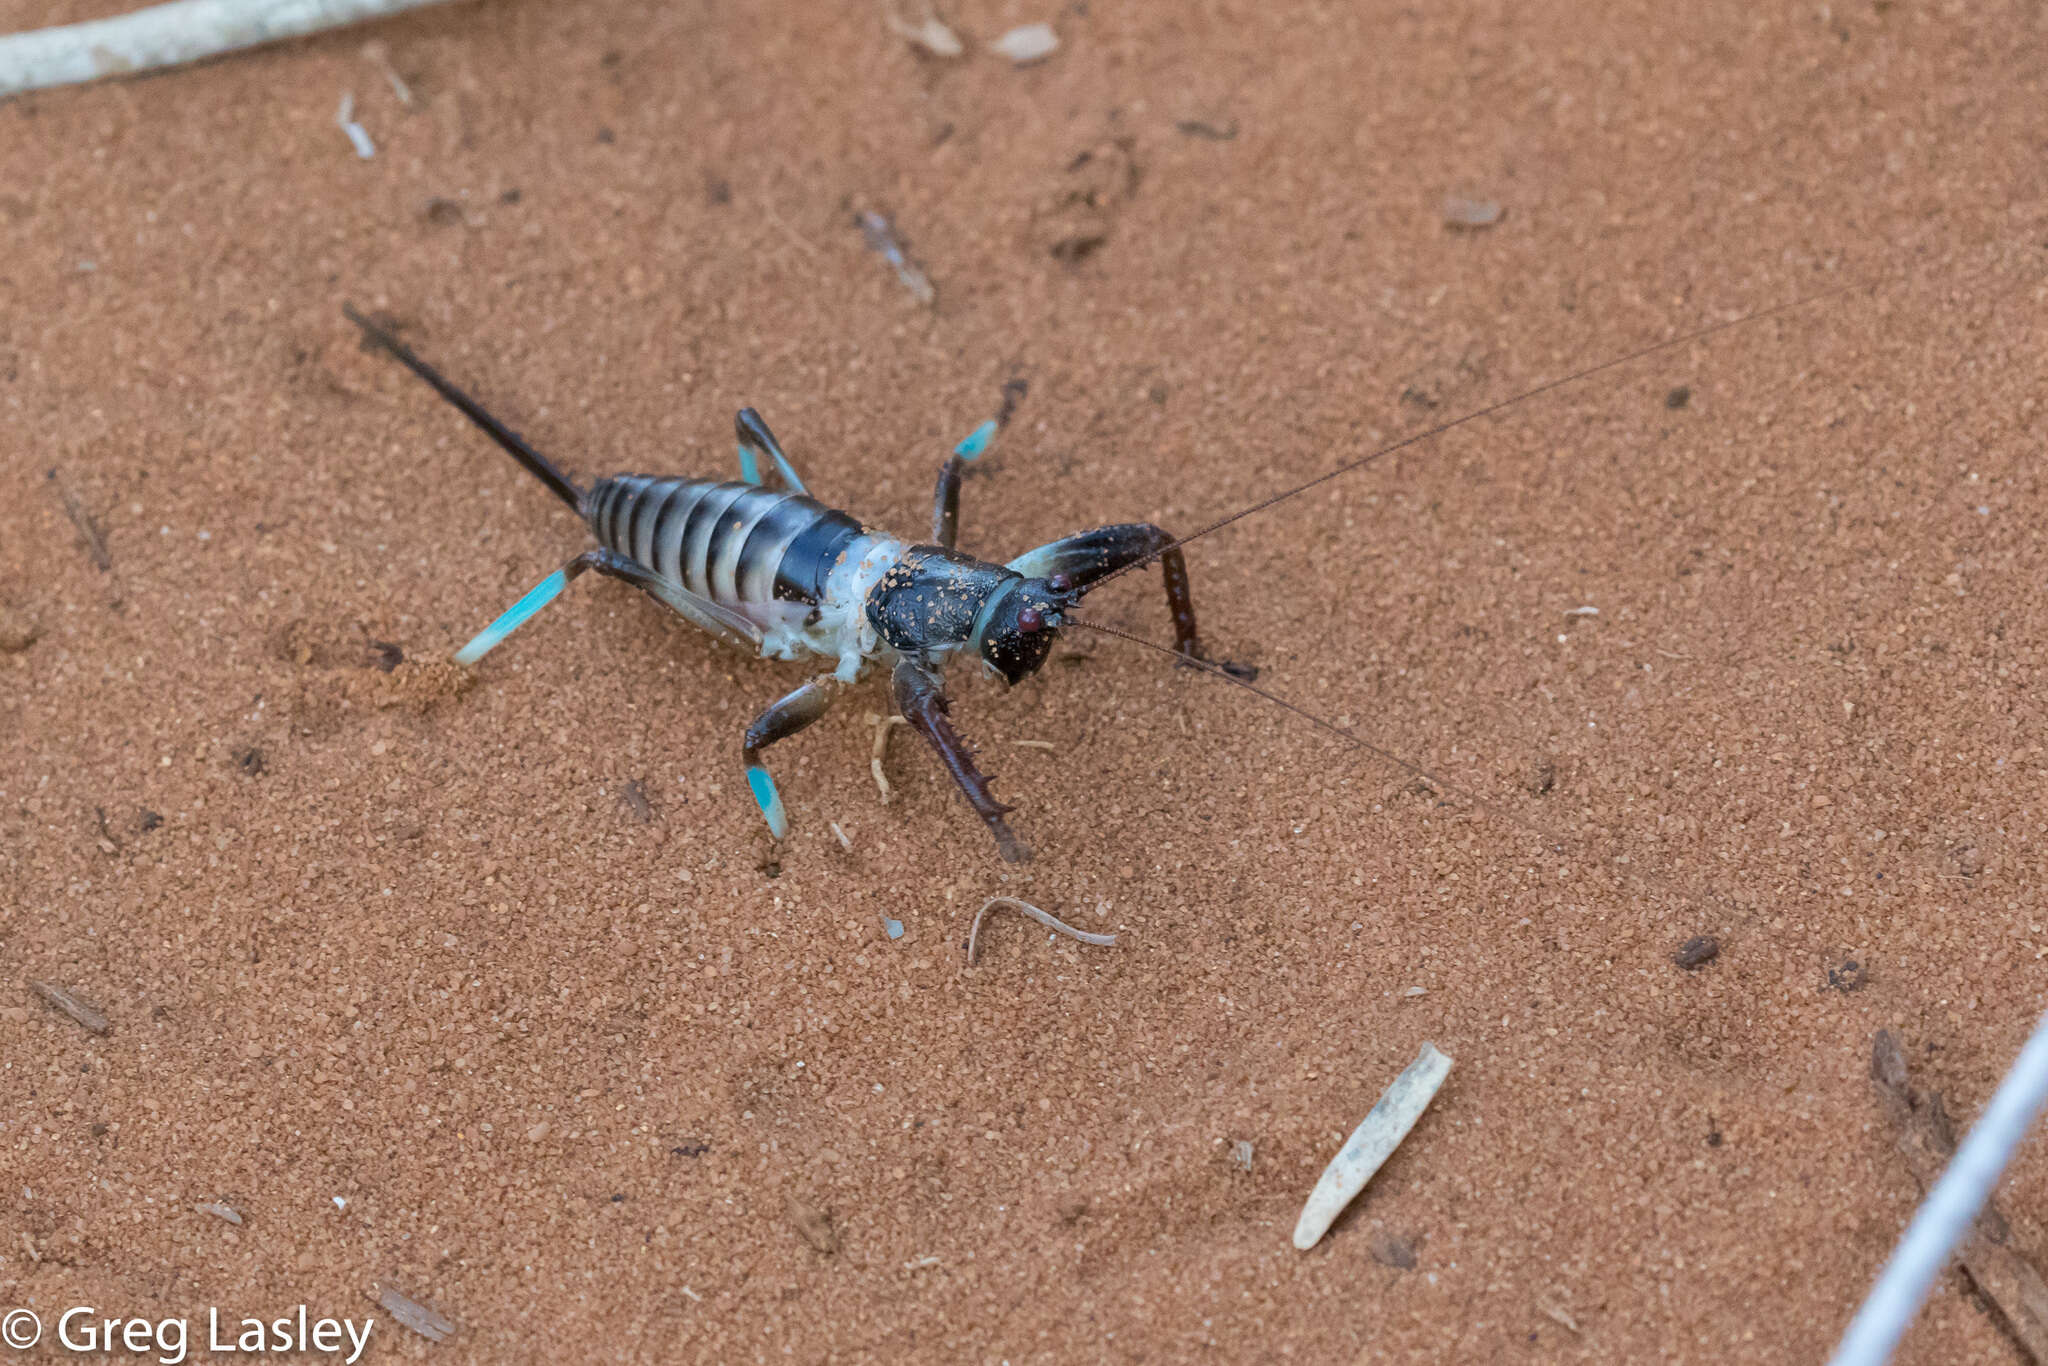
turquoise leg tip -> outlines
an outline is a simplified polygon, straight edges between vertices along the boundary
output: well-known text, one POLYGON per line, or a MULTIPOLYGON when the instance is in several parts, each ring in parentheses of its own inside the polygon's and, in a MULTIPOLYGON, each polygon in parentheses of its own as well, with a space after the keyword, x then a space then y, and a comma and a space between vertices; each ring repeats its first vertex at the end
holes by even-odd
POLYGON ((467 667, 475 663, 563 591, 569 581, 565 571, 558 570, 542 581, 457 653, 455 659, 458 664, 467 667))
POLYGON ((986 451, 997 433, 998 425, 994 418, 985 421, 956 446, 954 453, 967 461, 976 459, 986 451))
POLYGON ((742 480, 746 483, 759 486, 762 482, 757 462, 752 452, 742 444, 738 449, 738 458, 742 480))
POLYGON ((748 783, 774 838, 781 839, 787 836, 789 827, 785 809, 772 778, 764 768, 750 766, 746 772, 748 783))

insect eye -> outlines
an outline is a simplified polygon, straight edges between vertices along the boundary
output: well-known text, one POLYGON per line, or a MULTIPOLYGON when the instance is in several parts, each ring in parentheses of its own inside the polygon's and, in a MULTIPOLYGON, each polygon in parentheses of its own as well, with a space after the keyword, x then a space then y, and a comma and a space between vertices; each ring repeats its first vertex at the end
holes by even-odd
POLYGON ((1043 614, 1039 609, 1026 607, 1018 612, 1017 621, 1019 632, 1026 634, 1032 634, 1044 629, 1045 624, 1043 614))
POLYGON ((1048 586, 1054 593, 1066 593, 1072 589, 1073 583, 1071 576, 1065 573, 1058 573, 1051 576, 1048 580, 1048 586))

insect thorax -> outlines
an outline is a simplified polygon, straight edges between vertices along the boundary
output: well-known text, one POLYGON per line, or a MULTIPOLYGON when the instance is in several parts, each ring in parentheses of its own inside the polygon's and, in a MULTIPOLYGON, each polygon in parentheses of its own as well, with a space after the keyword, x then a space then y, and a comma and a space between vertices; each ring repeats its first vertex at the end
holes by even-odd
POLYGON ((916 655, 959 648, 972 641, 982 612, 1001 589, 1021 579, 1009 569, 935 546, 922 545, 910 547, 867 596, 866 615, 884 642, 902 654, 916 655))

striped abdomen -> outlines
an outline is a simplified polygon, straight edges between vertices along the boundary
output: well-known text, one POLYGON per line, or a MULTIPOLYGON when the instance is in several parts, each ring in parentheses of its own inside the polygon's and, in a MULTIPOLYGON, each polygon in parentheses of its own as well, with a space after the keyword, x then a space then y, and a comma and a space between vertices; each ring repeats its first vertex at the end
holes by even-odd
POLYGON ((666 476, 620 475, 599 481, 582 504, 586 519, 601 543, 695 593, 727 606, 821 602, 832 569, 862 531, 856 520, 805 495, 738 482, 721 482, 666 476))

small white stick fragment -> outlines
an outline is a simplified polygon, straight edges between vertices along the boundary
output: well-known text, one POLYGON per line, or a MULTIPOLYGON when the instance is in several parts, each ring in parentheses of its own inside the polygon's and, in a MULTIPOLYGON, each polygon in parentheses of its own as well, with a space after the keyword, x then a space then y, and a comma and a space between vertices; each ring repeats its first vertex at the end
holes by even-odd
POLYGON ((244 1222, 242 1216, 233 1207, 221 1202, 209 1202, 195 1205, 194 1211, 212 1215, 236 1226, 241 1226, 244 1222))
POLYGON ((457 1330, 457 1325, 430 1306, 417 1301, 395 1288, 387 1285, 379 1287, 376 1303, 392 1315, 395 1321, 432 1342, 441 1342, 457 1330))
POLYGON ((1305 1205, 1293 1235, 1293 1245, 1302 1251, 1313 1247, 1411 1130, 1447 1077, 1454 1060, 1425 1041, 1416 1060, 1395 1079, 1326 1168, 1305 1205))
POLYGON ((1037 23, 1010 29, 991 44, 991 50, 1019 66, 1030 64, 1047 58, 1060 46, 1057 34, 1047 23, 1037 23))
POLYGON ((998 896, 989 899, 983 904, 972 922, 967 950, 967 962, 970 967, 978 962, 979 934, 983 920, 991 909, 999 907, 1013 908, 1052 930, 1086 944, 1102 947, 1114 947, 1117 941, 1114 934, 1098 934, 1079 930, 1035 906, 1014 897, 998 896))
POLYGON ((944 58, 958 58, 964 54, 964 46, 952 30, 940 20, 928 4, 921 6, 922 18, 910 22, 893 12, 887 14, 886 21, 894 33, 936 56, 944 58))
POLYGON ((0 36, 0 98, 28 91, 198 61, 225 53, 388 15, 442 0, 175 0, 111 18, 0 36))
POLYGON ((376 150, 374 143, 362 125, 354 120, 354 99, 352 91, 343 93, 336 115, 336 124, 348 138, 357 156, 366 160, 375 158, 376 150))

